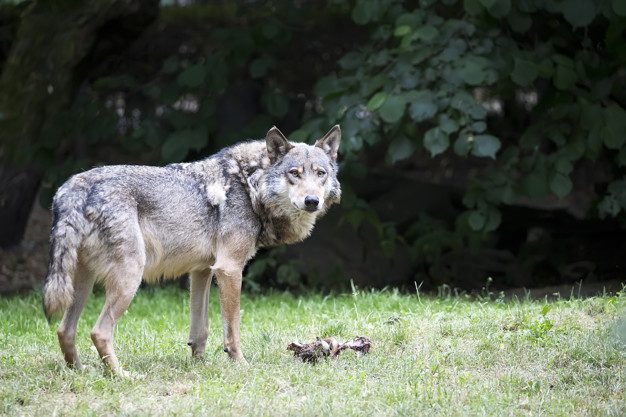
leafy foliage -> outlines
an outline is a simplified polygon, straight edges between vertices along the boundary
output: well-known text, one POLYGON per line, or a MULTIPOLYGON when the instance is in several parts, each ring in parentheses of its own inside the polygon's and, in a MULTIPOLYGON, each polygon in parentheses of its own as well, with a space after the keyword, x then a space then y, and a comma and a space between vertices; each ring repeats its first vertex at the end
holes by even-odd
MULTIPOLYGON (((595 203, 585 217, 617 216, 626 210, 626 100, 624 84, 626 9, 621 1, 581 0, 513 2, 509 0, 422 0, 418 4, 396 0, 331 0, 325 10, 314 14, 295 5, 281 5, 282 21, 268 8, 258 8, 244 24, 227 23, 204 29, 198 38, 164 54, 158 73, 131 71, 98 78, 72 109, 49 119, 50 133, 35 154, 57 174, 59 149, 70 149, 73 137, 81 136, 89 146, 100 149, 110 145, 123 154, 142 155, 143 162, 165 163, 202 155, 243 137, 259 137, 271 124, 289 120, 302 127, 290 135, 295 140, 310 140, 320 137, 329 126, 341 122, 344 138, 341 145, 345 220, 357 228, 367 224, 377 232, 383 251, 391 258, 400 245, 409 252, 416 267, 434 261, 445 252, 484 245, 502 222, 502 205, 554 201, 564 204, 581 192, 577 179, 595 165, 603 173, 590 184, 595 203), (430 216, 416 216, 406 225, 384 218, 351 188, 363 180, 371 164, 393 172, 412 170, 424 158, 465 160, 473 169, 462 198, 465 210, 452 224, 430 216), (284 64, 302 22, 326 20, 329 30, 352 25, 359 41, 340 44, 335 57, 284 64), (224 128, 222 105, 242 79, 252 81, 257 94, 255 115, 229 129, 224 128), (307 81, 294 82, 292 73, 307 81)), ((65 163, 66 173, 87 165, 89 157, 79 155, 65 163)), ((278 279, 289 287, 298 277, 283 269, 278 279)), ((254 275, 277 267, 267 260, 250 273, 254 275)), ((251 12, 235 6, 226 13, 229 18, 251 12)), ((306 37, 321 36, 325 31, 308 27, 306 37)), ((65 174, 50 178, 50 187, 65 174)), ((163 10, 167 22, 169 8, 163 10)))
MULTIPOLYGON (((435 159, 452 152, 460 157, 496 159, 494 164, 476 164, 481 168, 466 192, 464 202, 468 212, 459 218, 477 233, 496 231, 502 220, 499 206, 525 199, 537 201, 567 199, 576 188, 572 177, 578 167, 591 163, 602 163, 609 177, 618 173, 626 163, 624 145, 626 137, 625 97, 622 92, 625 49, 622 39, 626 24, 623 7, 619 3, 587 0, 511 2, 507 0, 424 1, 416 9, 401 1, 384 0, 373 2, 356 2, 352 15, 355 24, 369 24, 371 40, 339 61, 340 70, 321 79, 315 87, 324 108, 321 122, 308 124, 313 127, 341 121, 348 141, 342 146, 350 164, 361 164, 356 157, 366 147, 386 142, 389 164, 404 163, 424 151, 435 159), (521 123, 515 113, 522 113, 525 120, 521 123)), ((615 216, 626 208, 624 179, 609 183, 608 193, 597 206, 599 216, 615 216)), ((438 236, 438 246, 450 244, 447 237, 438 236)), ((456 234, 455 245, 460 245, 460 235, 456 234)), ((320 133, 311 128, 310 137, 320 133)))

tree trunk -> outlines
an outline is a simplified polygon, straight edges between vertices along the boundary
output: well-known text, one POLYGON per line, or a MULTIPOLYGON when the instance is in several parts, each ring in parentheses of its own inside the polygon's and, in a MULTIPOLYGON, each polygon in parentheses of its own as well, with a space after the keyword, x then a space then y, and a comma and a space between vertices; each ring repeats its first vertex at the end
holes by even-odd
MULTIPOLYGON (((48 117, 68 107, 71 103, 78 87, 89 72, 84 63, 94 63, 93 54, 102 37, 110 33, 103 29, 112 22, 131 21, 135 30, 127 33, 135 36, 158 16, 158 0, 103 0, 91 1, 71 0, 64 1, 42 0, 30 4, 23 13, 9 56, 3 66, 0 82, 0 229, 4 232, 12 230, 0 240, 0 246, 5 247, 19 243, 26 224, 25 219, 35 196, 32 188, 37 188, 44 169, 39 152, 43 137, 42 127, 48 117), (21 188, 12 188, 19 183, 21 188)), ((128 45, 132 39, 127 39, 128 45)))

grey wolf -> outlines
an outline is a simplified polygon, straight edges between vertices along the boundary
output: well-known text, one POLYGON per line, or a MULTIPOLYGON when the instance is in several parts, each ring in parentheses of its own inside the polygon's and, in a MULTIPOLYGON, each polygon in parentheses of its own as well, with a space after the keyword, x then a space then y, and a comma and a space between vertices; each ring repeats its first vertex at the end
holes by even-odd
POLYGON ((150 282, 190 273, 190 328, 188 344, 194 357, 203 356, 208 334, 207 304, 211 280, 215 275, 218 285, 224 336, 224 350, 234 360, 244 360, 240 345, 240 296, 243 268, 259 248, 298 242, 309 236, 317 219, 340 200, 341 190, 337 177, 337 153, 342 135, 338 124, 313 145, 291 142, 275 127, 269 130, 264 140, 241 142, 198 162, 170 164, 164 167, 138 166, 104 166, 74 175, 58 189, 53 200, 50 257, 43 298, 44 310, 47 318, 64 311, 57 333, 62 352, 68 365, 81 368, 75 345, 77 323, 86 300, 95 282, 103 282, 105 290, 105 302, 101 313, 91 332, 91 338, 106 368, 113 374, 124 375, 113 348, 113 332, 117 321, 129 306, 142 280, 150 282))

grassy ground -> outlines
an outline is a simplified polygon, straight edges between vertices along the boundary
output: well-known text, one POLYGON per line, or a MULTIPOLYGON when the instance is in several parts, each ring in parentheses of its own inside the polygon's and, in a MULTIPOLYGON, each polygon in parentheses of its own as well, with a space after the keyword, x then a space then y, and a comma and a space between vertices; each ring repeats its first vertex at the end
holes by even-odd
POLYGON ((205 360, 190 360, 187 346, 188 308, 187 294, 179 289, 141 289, 116 331, 116 349, 125 369, 145 375, 143 379, 132 380, 104 377, 88 334, 102 304, 102 296, 92 296, 79 326, 78 345, 83 360, 92 370, 77 372, 64 367, 53 327, 45 323, 37 294, 0 300, 0 412, 9 415, 99 415, 124 414, 231 415, 579 415, 626 415, 626 352, 619 339, 619 316, 626 305, 626 294, 555 302, 510 301, 455 297, 421 297, 390 292, 366 292, 328 297, 317 295, 299 298, 288 295, 245 296, 242 302, 242 347, 250 365, 232 364, 221 350, 221 328, 215 288, 212 292, 209 346, 205 360), (356 335, 368 335, 374 343, 371 353, 361 358, 346 350, 337 361, 323 361, 315 366, 297 361, 284 349, 292 340, 309 341, 320 335, 334 335, 347 340, 356 335))

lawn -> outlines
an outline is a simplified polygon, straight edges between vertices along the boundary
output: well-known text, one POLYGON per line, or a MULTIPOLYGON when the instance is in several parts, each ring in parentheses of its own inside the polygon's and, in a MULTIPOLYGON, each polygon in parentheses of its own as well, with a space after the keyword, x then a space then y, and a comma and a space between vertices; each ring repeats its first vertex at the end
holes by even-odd
POLYGON ((219 309, 215 288, 211 293, 209 346, 204 360, 192 360, 186 343, 188 327, 188 293, 176 288, 141 288, 127 314, 122 318, 116 332, 116 349, 123 367, 144 377, 125 379, 105 377, 88 335, 103 302, 102 294, 91 297, 79 326, 78 346, 86 371, 66 369, 56 340, 55 325, 46 324, 37 294, 0 299, 0 412, 9 415, 251 415, 564 415, 626 415, 626 376, 625 323, 618 320, 626 305, 626 294, 554 301, 508 300, 495 297, 441 296, 362 291, 334 296, 313 295, 298 297, 287 294, 245 295, 242 301, 242 348, 250 364, 231 363, 222 351, 219 309), (352 351, 344 351, 337 360, 323 360, 315 365, 299 362, 285 348, 292 340, 308 341, 323 335, 333 335, 344 341, 358 335, 368 335, 374 343, 370 354, 358 358, 352 351))

